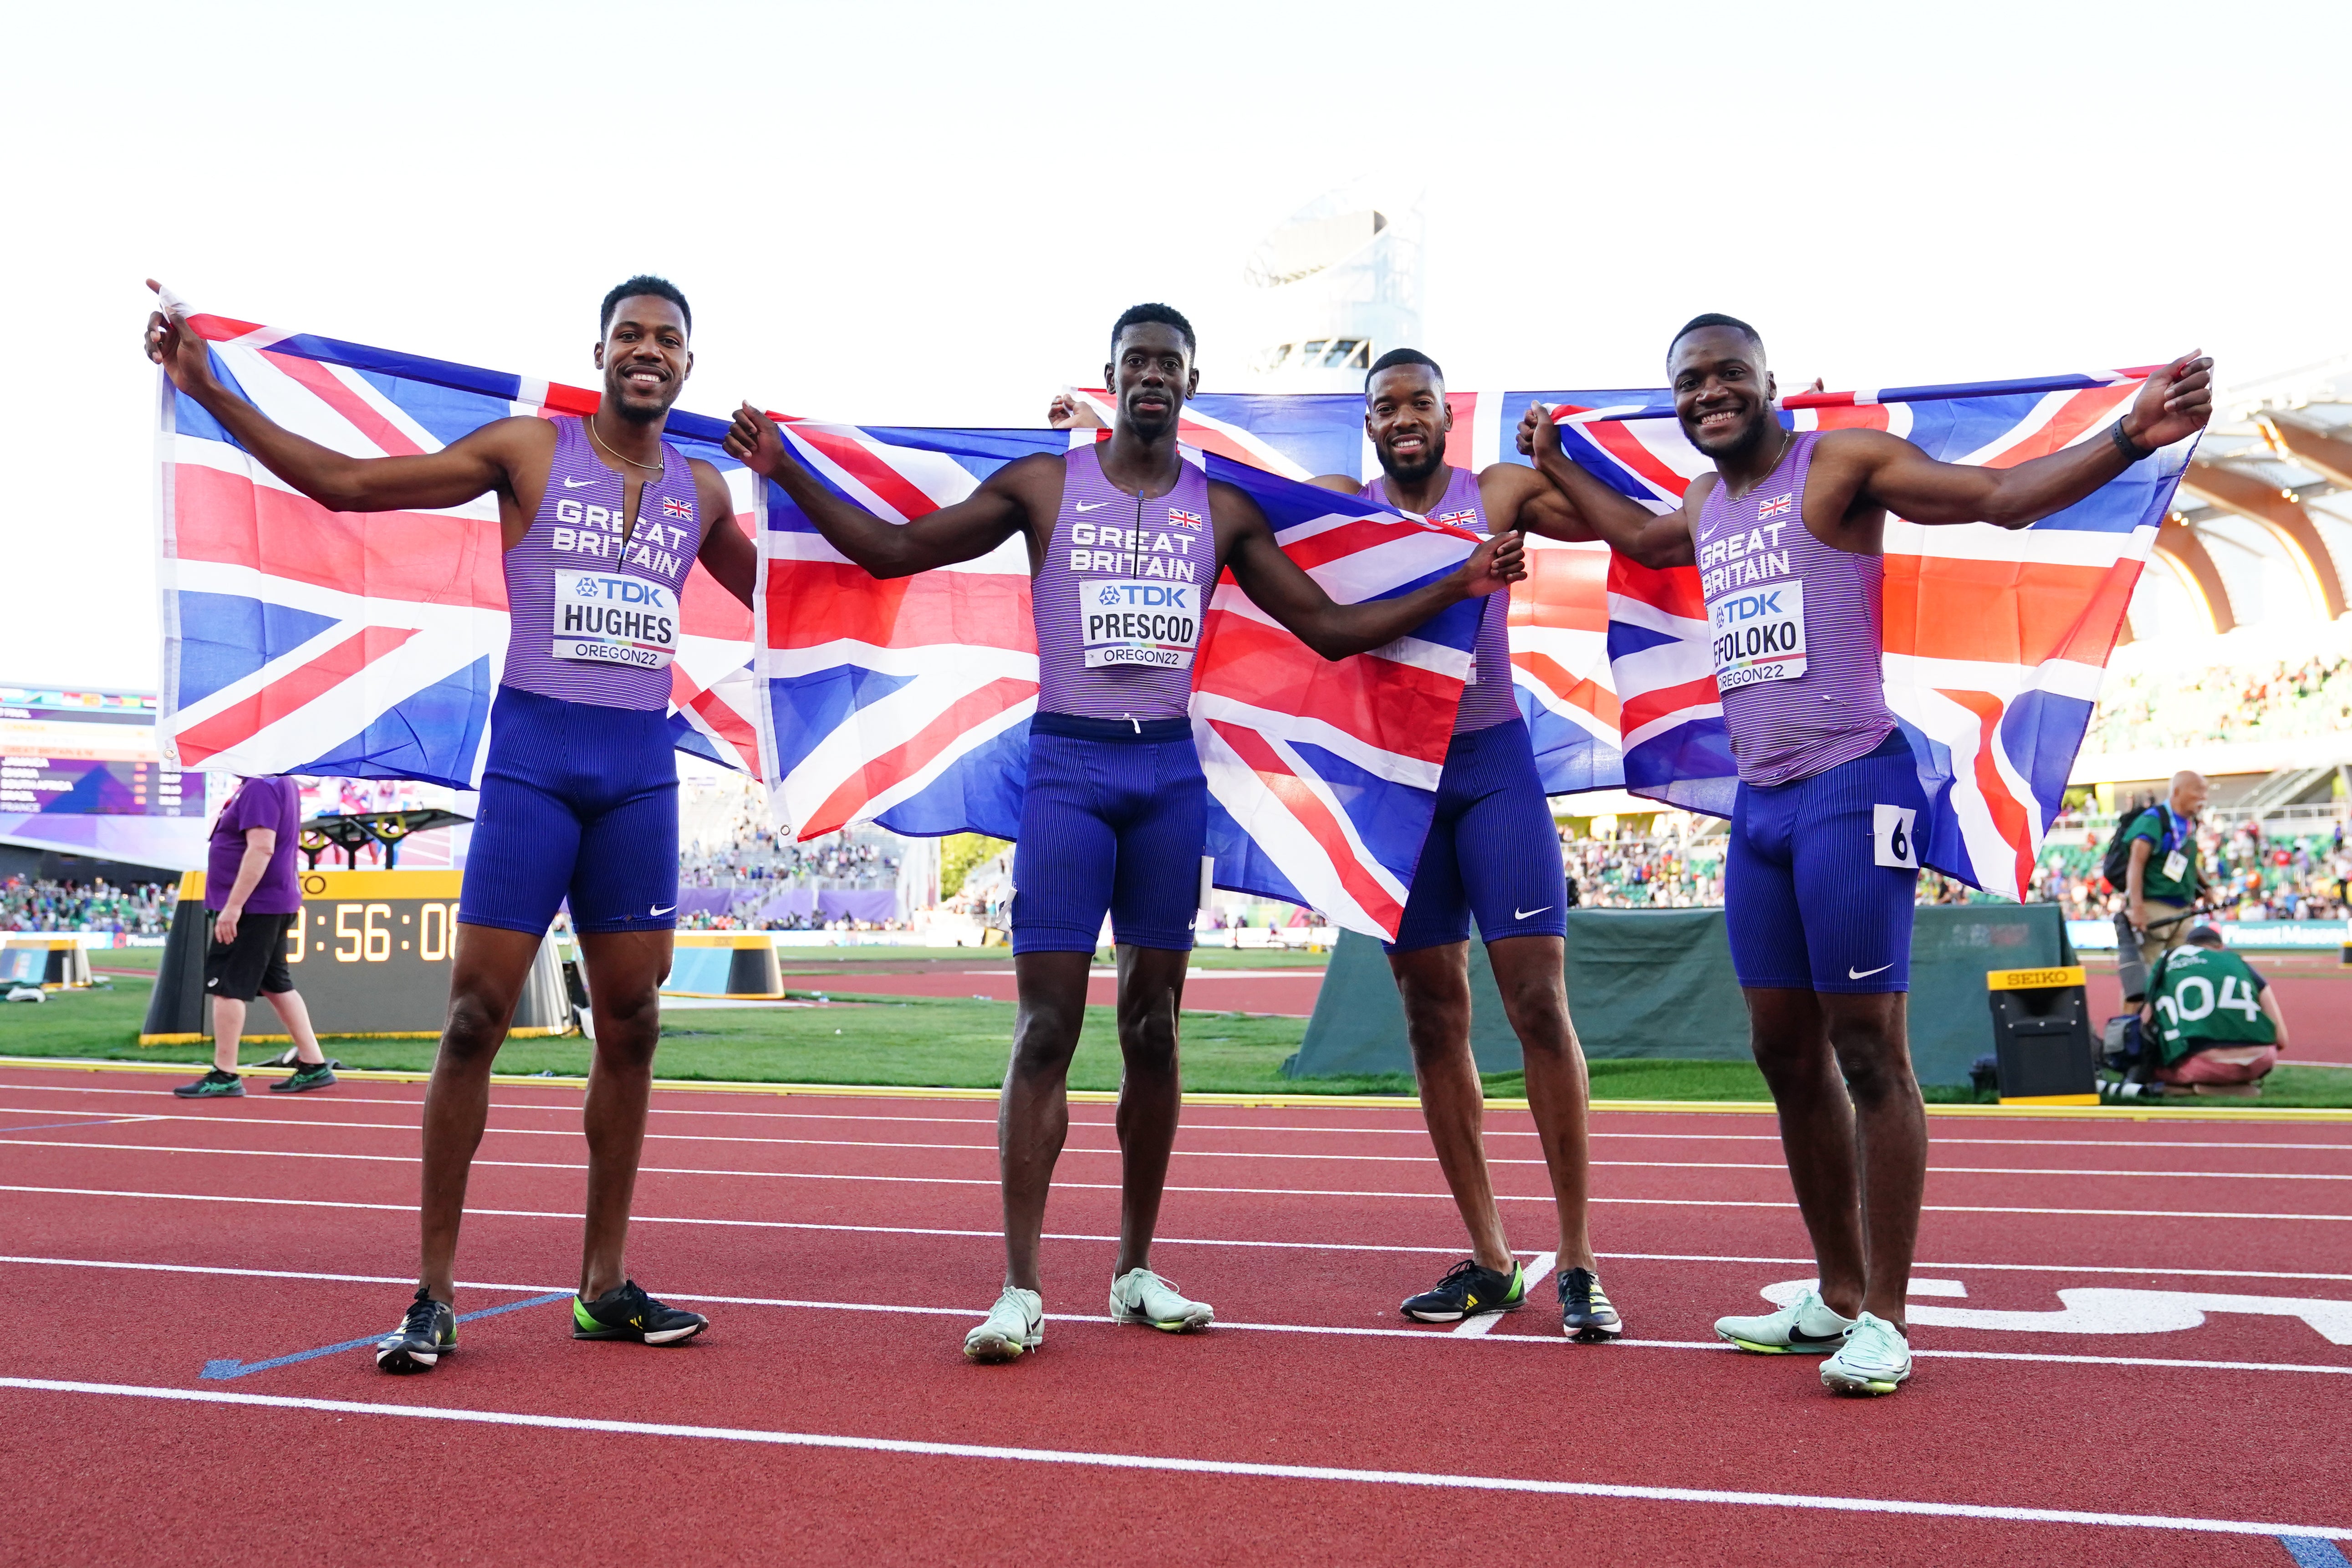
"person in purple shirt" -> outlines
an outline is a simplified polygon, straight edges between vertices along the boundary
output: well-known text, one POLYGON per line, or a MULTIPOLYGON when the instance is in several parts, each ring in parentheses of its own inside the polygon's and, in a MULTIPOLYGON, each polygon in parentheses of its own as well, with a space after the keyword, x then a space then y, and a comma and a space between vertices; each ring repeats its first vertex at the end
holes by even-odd
POLYGON ((1776 1313, 1718 1319, 1718 1337, 1756 1353, 1828 1353, 1822 1382, 1836 1393, 1889 1394, 1912 1374, 1906 1302, 1927 1164, 1925 1112, 1907 1052, 1906 994, 1918 857, 1911 836, 1927 806, 1909 744, 1883 698, 1882 544, 1888 514, 1921 525, 1986 524, 2021 530, 2083 500, 2158 449, 2197 435, 2210 416, 2210 360, 2191 353, 2154 372, 2121 418, 2103 431, 2040 458, 2002 468, 1941 463, 1889 432, 1854 427, 1800 433, 1782 424, 1761 338, 1747 322, 1711 312, 1688 321, 1668 345, 1670 392, 1683 432, 1716 468, 1691 480, 1680 509, 1656 515, 1570 461, 1539 405, 1521 423, 1520 442, 1598 537, 1644 567, 1698 566, 1711 625, 1717 685, 1739 780, 1727 850, 1726 904, 1731 956, 1750 1013, 1752 1051, 1774 1097, 1795 1194, 1817 1257, 1819 1287, 1776 1313))
POLYGON ((244 778, 216 819, 209 839, 204 904, 211 917, 204 973, 205 994, 212 1001, 215 1041, 214 1069, 173 1092, 183 1098, 241 1097, 245 1090, 236 1068, 247 1009, 257 993, 268 997, 295 1042, 299 1060, 294 1074, 271 1084, 272 1092, 302 1092, 337 1081, 321 1051, 286 959, 289 927, 300 917, 301 902, 294 864, 300 815, 298 787, 286 776, 244 778))

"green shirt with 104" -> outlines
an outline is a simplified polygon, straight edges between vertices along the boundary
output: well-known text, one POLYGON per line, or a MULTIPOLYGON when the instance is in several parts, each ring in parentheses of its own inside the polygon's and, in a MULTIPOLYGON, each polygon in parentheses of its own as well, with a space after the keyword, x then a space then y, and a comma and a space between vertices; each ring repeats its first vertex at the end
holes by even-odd
POLYGON ((2227 951, 2187 944, 2163 954, 2150 978, 2156 1025, 2167 1066, 2178 1061, 2198 1047, 2210 1045, 2267 1045, 2275 1043, 2276 1028, 2259 1001, 2267 983, 2241 958, 2227 951))

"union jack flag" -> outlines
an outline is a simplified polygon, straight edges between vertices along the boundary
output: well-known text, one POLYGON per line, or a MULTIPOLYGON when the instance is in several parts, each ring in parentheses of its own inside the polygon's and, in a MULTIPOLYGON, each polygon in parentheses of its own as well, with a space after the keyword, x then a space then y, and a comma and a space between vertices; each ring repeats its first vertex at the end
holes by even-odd
MULTIPOLYGON (((165 643, 157 738, 169 765, 241 772, 418 779, 461 789, 477 787, 507 634, 499 517, 493 497, 437 512, 337 513, 295 492, 260 466, 202 408, 162 381, 158 422, 159 575, 165 643)), ((431 453, 498 417, 593 413, 596 393, 201 313, 190 324, 209 344, 215 373, 282 426, 352 457, 431 453)), ((680 644, 672 669, 672 728, 679 747, 739 769, 758 766, 750 613, 696 566, 683 597, 680 644)), ((718 449, 723 423, 673 414, 667 436, 685 451, 718 463, 747 515, 751 476, 718 449)))
MULTIPOLYGON (((1885 531, 1885 639, 1886 697, 1913 748, 1931 808, 1920 837, 1922 863, 1979 888, 2016 898, 2055 814, 2135 584, 2195 442, 2154 454, 2079 504, 2016 533, 1983 526, 1927 528, 1890 518, 1885 531)), ((1714 680, 1704 601, 1695 569, 1651 572, 1596 544, 1528 538, 1529 576, 1514 588, 1509 618, 1516 691, 1550 795, 1614 787, 1690 809, 1727 816, 1738 783, 1714 680)), ((1794 429, 1878 428, 1906 437, 1940 460, 2005 468, 2102 434, 2136 395, 2149 367, 1962 384, 1788 396, 1782 421, 1794 429)), ((1685 440, 1664 389, 1483 392, 1447 391, 1456 421, 1449 458, 1472 468, 1517 458, 1511 435, 1530 403, 1552 405, 1569 454, 1612 487, 1660 512, 1678 506, 1688 480, 1713 467, 1685 440)), ((1204 396, 1186 405, 1187 431, 1237 455, 1272 447, 1277 470, 1294 475, 1377 472, 1357 395, 1204 396)), ((1100 393, 1081 393, 1107 423, 1115 410, 1100 393)))
POLYGON ((661 500, 661 510, 664 516, 690 521, 694 515, 693 504, 690 500, 667 496, 661 500))
POLYGON ((1206 521, 1201 516, 1181 509, 1170 508, 1169 514, 1171 521, 1185 527, 1201 530, 1204 525, 1206 521))
POLYGON ((1757 514, 1759 521, 1786 515, 1791 512, 1794 505, 1794 492, 1760 501, 1757 514))
MULTIPOLYGON (((1026 544, 1016 536, 981 560, 892 582, 877 582, 838 554, 778 487, 761 486, 764 718, 775 814, 807 838, 862 819, 915 837, 965 831, 1015 837, 1025 780, 1026 732, 1038 686, 1026 544)), ((1408 637, 1372 653, 1328 664, 1273 623, 1226 578, 1211 599, 1195 664, 1192 721, 1211 795, 1209 847, 1217 886, 1320 909, 1349 929, 1392 936, 1426 829, 1476 629, 1476 605, 1455 605, 1408 637)), ((1458 565, 1475 542, 1467 532, 1428 529, 1387 510, 1188 448, 1187 458, 1250 492, 1265 511, 1280 546, 1341 603, 1402 594, 1458 565)), ((963 498, 1001 464, 1029 453, 1067 450, 1063 432, 866 428, 786 419, 782 427, 800 458, 826 486, 898 523, 963 498)))

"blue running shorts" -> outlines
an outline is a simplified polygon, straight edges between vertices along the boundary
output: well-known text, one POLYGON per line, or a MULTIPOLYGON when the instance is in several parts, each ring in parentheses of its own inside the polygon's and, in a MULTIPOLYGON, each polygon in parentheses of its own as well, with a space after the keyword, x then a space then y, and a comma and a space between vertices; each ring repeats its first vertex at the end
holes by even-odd
POLYGON ((1883 855, 1916 858, 1916 847, 1901 842, 1925 819, 1927 805, 1909 745, 1899 727, 1874 752, 1804 779, 1771 788, 1739 784, 1730 827, 1726 873, 1728 936, 1735 968, 1742 987, 1869 994, 1907 991, 1916 869, 1879 863, 1883 855), (1913 814, 1901 836, 1881 835, 1879 807, 1913 814))
POLYGON ((678 809, 674 744, 665 712, 571 702, 501 685, 494 700, 488 759, 461 889, 459 922, 543 934, 568 896, 573 930, 584 933, 674 929, 677 922, 678 809))
POLYGON ((1465 942, 1474 912, 1483 941, 1530 935, 1565 935, 1566 883, 1560 843, 1535 764, 1528 731, 1523 718, 1504 723, 1453 736, 1443 768, 1433 820, 1417 865, 1396 939, 1386 951, 1406 951, 1465 942))
POLYGON ((1118 944, 1174 951, 1192 950, 1207 823, 1206 785, 1188 720, 1128 721, 1040 712, 1032 720, 1026 788, 1014 860, 1011 918, 1013 952, 1094 952, 1107 910, 1118 944))

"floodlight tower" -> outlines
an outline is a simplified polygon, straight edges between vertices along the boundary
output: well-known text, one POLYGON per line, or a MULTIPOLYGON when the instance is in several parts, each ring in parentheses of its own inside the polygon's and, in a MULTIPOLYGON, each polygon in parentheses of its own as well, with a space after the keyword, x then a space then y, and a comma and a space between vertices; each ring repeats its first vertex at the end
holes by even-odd
POLYGON ((1294 213, 1256 246, 1243 272, 1257 294, 1260 347, 1249 363, 1254 390, 1297 393, 1357 391, 1371 361, 1393 347, 1417 346, 1422 326, 1423 219, 1419 192, 1402 201, 1386 200, 1360 182, 1326 193, 1294 213))

